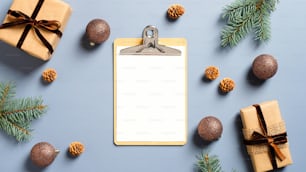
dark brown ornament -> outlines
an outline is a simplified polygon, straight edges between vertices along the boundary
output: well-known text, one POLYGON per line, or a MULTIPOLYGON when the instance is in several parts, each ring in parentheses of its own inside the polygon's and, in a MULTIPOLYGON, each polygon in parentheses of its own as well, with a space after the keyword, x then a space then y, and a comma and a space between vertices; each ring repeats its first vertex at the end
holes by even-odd
POLYGON ((33 163, 38 166, 41 167, 45 167, 51 164, 54 160, 56 156, 56 155, 60 152, 53 147, 50 143, 44 142, 40 142, 36 144, 32 147, 32 148, 30 157, 33 163))
POLYGON ((254 60, 252 65, 252 69, 253 73, 257 78, 262 80, 266 80, 272 77, 276 74, 278 68, 278 64, 276 59, 272 56, 267 54, 264 54, 257 56, 254 60))
POLYGON ((200 137, 204 140, 208 141, 212 141, 216 140, 220 138, 222 134, 223 128, 221 121, 217 118, 212 116, 208 116, 204 118, 200 121, 200 122, 198 126, 198 133, 200 137))
POLYGON ((105 20, 101 19, 93 19, 87 24, 86 31, 86 35, 90 43, 90 45, 95 46, 93 45, 102 43, 108 39, 110 35, 110 27, 109 25, 105 20))

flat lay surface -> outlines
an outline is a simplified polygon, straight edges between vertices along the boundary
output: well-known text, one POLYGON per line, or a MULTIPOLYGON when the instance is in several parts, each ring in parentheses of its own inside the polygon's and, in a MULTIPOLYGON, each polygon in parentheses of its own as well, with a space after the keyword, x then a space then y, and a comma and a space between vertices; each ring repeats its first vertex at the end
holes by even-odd
MULTIPOLYGON (((196 164, 198 155, 204 151, 218 156, 224 171, 232 171, 247 172, 252 170, 251 160, 247 154, 243 143, 242 124, 239 113, 240 109, 254 104, 272 100, 278 101, 282 117, 286 124, 288 138, 293 164, 276 171, 289 172, 299 171, 306 168, 304 151, 306 125, 304 125, 306 112, 305 107, 306 83, 305 72, 306 23, 302 21, 306 18, 306 1, 302 0, 288 1, 280 0, 271 16, 271 41, 260 44, 252 39, 254 35, 250 34, 236 46, 232 48, 220 46, 220 33, 225 24, 221 17, 224 7, 234 1, 228 0, 218 0, 214 1, 202 0, 189 1, 185 0, 172 1, 124 0, 94 0, 80 1, 64 0, 72 7, 72 13, 61 39, 50 60, 45 62, 29 55, 3 42, 0 42, 0 82, 13 81, 16 85, 16 98, 29 97, 41 97, 48 108, 44 116, 32 122, 32 138, 28 141, 19 143, 12 137, 8 136, 1 130, 0 135, 0 159, 1 171, 10 172, 52 172, 56 171, 75 172, 143 172, 166 172, 170 171, 181 172, 198 171, 196 164), (155 25, 158 29, 160 38, 183 38, 187 40, 188 74, 188 108, 187 143, 182 146, 115 146, 114 141, 114 114, 113 49, 113 41, 118 38, 141 38, 143 29, 148 25, 155 25), (255 82, 250 74, 253 60, 260 54, 271 54, 276 58, 278 65, 277 73, 271 78, 263 82, 255 82), (89 47, 85 37, 86 24, 94 18, 101 18, 108 22, 110 29, 110 37, 103 43, 95 47, 89 47), (49 142, 60 151, 51 165, 42 169, 33 165, 30 158, 31 148, 37 143, 44 141, 49 142), (223 128, 222 136, 218 140, 208 143, 201 141, 197 133, 197 128, 201 119, 210 115, 215 116, 222 122, 223 128), (177 3, 183 5, 186 11, 178 20, 172 21, 167 18, 167 10, 170 5, 177 3), (83 143, 85 150, 78 158, 71 157, 68 152, 69 144, 75 141, 83 143), (224 78, 231 78, 236 82, 233 90, 226 94, 219 91, 219 83, 224 78), (48 68, 55 68, 58 76, 52 83, 47 84, 41 80, 42 72, 48 68), (210 81, 204 78, 204 71, 207 66, 217 66, 221 72, 217 79, 210 81)), ((12 2, 11 0, 0 0, 0 21, 3 21, 12 2)))

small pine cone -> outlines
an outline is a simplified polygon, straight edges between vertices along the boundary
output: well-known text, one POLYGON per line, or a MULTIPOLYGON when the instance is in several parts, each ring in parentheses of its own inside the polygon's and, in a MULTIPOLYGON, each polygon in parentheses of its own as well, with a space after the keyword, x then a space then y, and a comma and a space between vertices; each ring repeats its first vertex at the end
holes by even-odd
POLYGON ((218 68, 214 66, 209 66, 205 69, 205 73, 204 73, 206 78, 210 80, 215 80, 218 76, 219 78, 220 73, 218 68))
POLYGON ((44 70, 42 74, 42 79, 47 82, 49 82, 49 83, 54 81, 57 77, 57 73, 55 69, 49 68, 45 70, 44 70))
POLYGON ((221 80, 219 87, 222 92, 227 93, 233 90, 235 86, 235 82, 230 78, 225 78, 221 80))
POLYGON ((73 156, 78 156, 84 152, 85 150, 85 148, 83 144, 79 142, 72 142, 69 146, 69 150, 68 148, 69 153, 73 156))
POLYGON ((185 10, 183 6, 179 4, 174 4, 170 6, 167 11, 168 17, 171 19, 175 19, 173 20, 177 19, 185 13, 185 10))

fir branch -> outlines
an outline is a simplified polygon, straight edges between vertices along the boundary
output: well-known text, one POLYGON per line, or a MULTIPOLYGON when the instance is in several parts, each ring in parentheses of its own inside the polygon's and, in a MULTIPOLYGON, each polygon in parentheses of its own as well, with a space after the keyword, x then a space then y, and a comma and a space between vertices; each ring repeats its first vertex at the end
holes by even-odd
POLYGON ((260 0, 259 4, 258 2, 257 5, 257 9, 264 8, 265 8, 265 10, 269 13, 270 13, 276 10, 276 4, 279 3, 279 0, 260 0))
POLYGON ((254 30, 255 36, 255 40, 264 41, 266 41, 270 39, 271 32, 270 25, 270 20, 269 13, 268 13, 263 9, 261 9, 261 12, 256 13, 256 18, 254 30))
MULTIPOLYGON (((198 161, 197 162, 197 166, 200 172, 223 172, 220 161, 216 155, 209 155, 208 153, 204 153, 204 152, 197 156, 198 161)), ((236 172, 236 170, 233 170, 233 172, 236 172)))
POLYGON ((21 142, 22 141, 28 141, 31 136, 30 124, 32 120, 36 119, 42 116, 42 115, 46 110, 46 106, 42 104, 43 102, 41 98, 28 98, 11 100, 15 94, 14 90, 15 86, 11 83, 5 83, 7 84, 0 83, 0 128, 5 131, 9 135, 15 137, 17 141, 21 142))
POLYGON ((15 94, 16 93, 12 90, 14 90, 14 86, 13 84, 9 82, 10 83, 0 83, 0 110, 2 109, 5 104, 6 104, 7 100, 11 99, 15 94))
POLYGON ((2 117, 1 119, 0 117, 0 128, 4 130, 8 135, 15 137, 15 139, 19 142, 26 141, 30 139, 31 135, 29 129, 29 124, 25 124, 24 122, 23 126, 17 124, 12 122, 11 121, 7 119, 2 117))
POLYGON ((11 101, 5 108, 5 112, 2 113, 2 116, 4 116, 14 122, 23 121, 21 122, 26 122, 31 121, 38 118, 42 116, 46 109, 46 106, 41 104, 43 102, 41 98, 26 98, 24 99, 20 99, 11 101))
POLYGON ((241 18, 238 19, 238 17, 235 22, 231 22, 231 24, 227 25, 221 33, 222 33, 221 42, 221 46, 224 47, 228 45, 229 45, 232 47, 238 44, 238 42, 242 40, 251 30, 253 25, 254 19, 253 20, 254 13, 248 13, 250 14, 246 16, 242 16, 241 18))
POLYGON ((230 21, 235 21, 235 19, 245 15, 247 15, 251 13, 256 10, 256 2, 253 0, 238 0, 234 2, 233 3, 233 4, 226 6, 223 12, 222 18, 225 19, 227 18, 230 21))
POLYGON ((271 1, 264 0, 260 0, 257 4, 257 9, 255 25, 254 29, 255 35, 255 40, 264 41, 265 41, 269 40, 271 36, 270 19, 270 13, 274 11, 275 10, 276 2, 277 4, 278 0, 269 0, 271 1))
POLYGON ((254 30, 255 36, 255 40, 263 41, 267 41, 271 37, 270 30, 270 14, 275 10, 276 4, 280 1, 276 0, 237 0, 229 5, 225 7, 222 17, 226 20, 227 24, 226 25, 221 32, 221 46, 224 47, 228 46, 228 45, 232 47, 237 45, 248 33, 254 30))
POLYGON ((210 156, 206 153, 202 153, 198 158, 198 162, 197 163, 198 167, 201 172, 222 172, 221 167, 221 165, 219 159, 214 155, 210 156))

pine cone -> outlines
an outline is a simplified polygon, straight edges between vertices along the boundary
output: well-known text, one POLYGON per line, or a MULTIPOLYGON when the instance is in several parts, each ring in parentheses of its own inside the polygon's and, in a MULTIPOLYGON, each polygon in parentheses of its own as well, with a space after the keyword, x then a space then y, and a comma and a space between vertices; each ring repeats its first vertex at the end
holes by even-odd
POLYGON ((69 146, 69 150, 68 148, 69 153, 73 156, 78 156, 84 152, 85 150, 85 148, 83 144, 79 142, 72 142, 69 146))
POLYGON ((49 82, 49 83, 54 81, 57 77, 57 74, 55 69, 49 68, 45 70, 44 70, 42 74, 42 79, 47 82, 49 82))
POLYGON ((217 78, 218 76, 219 78, 220 73, 218 68, 214 66, 208 66, 205 70, 205 77, 210 80, 213 80, 217 78))
POLYGON ((230 78, 225 78, 221 80, 219 87, 222 92, 227 93, 233 90, 235 86, 235 82, 230 78))
POLYGON ((183 15, 185 12, 185 10, 183 6, 179 4, 174 4, 170 6, 167 11, 168 17, 171 19, 176 19, 183 15))

